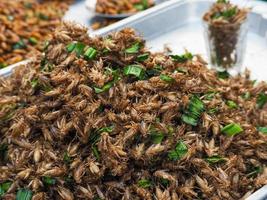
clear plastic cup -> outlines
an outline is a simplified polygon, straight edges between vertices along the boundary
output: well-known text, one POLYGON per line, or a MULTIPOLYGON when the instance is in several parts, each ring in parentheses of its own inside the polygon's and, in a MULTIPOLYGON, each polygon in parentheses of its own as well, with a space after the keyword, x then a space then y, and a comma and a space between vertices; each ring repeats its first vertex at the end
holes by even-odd
POLYGON ((204 31, 206 43, 207 51, 210 63, 212 67, 219 71, 224 71, 226 70, 233 75, 235 75, 241 72, 243 63, 246 46, 247 35, 248 29, 248 21, 246 20, 241 23, 229 24, 211 24, 203 20, 204 27, 204 31))

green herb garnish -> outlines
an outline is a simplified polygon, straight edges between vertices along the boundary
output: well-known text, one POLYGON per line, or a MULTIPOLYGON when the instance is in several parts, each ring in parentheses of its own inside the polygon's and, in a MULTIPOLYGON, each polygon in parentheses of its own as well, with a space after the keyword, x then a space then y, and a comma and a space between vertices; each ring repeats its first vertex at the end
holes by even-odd
POLYGON ((30 36, 29 41, 32 45, 36 45, 38 42, 38 41, 35 37, 31 37, 30 36))
POLYGON ((234 109, 238 108, 237 104, 233 101, 229 100, 226 102, 226 103, 229 108, 234 109))
POLYGON ((115 81, 111 81, 111 82, 106 83, 102 88, 94 87, 95 93, 100 94, 98 93, 102 93, 109 90, 112 86, 113 88, 114 82, 115 81))
POLYGON ((251 170, 250 171, 247 175, 247 177, 255 177, 259 174, 263 172, 263 168, 259 166, 258 166, 256 167, 255 167, 251 170))
POLYGON ((69 164, 71 162, 71 158, 68 154, 68 152, 65 152, 63 157, 63 161, 67 164, 69 164))
POLYGON ((5 63, 0 63, 0 69, 7 67, 7 64, 5 63))
POLYGON ((144 77, 144 70, 141 66, 137 65, 129 65, 125 67, 123 71, 124 75, 128 75, 126 76, 132 75, 138 78, 139 79, 143 79, 144 77))
POLYGON ((8 181, 6 182, 5 182, 1 184, 0 185, 0 197, 2 197, 8 190, 11 186, 12 184, 12 182, 8 181))
POLYGON ((107 133, 111 133, 113 131, 114 127, 115 126, 111 126, 107 127, 104 127, 97 130, 98 133, 107 132, 107 133))
POLYGON ((162 132, 158 132, 154 131, 156 132, 153 131, 151 134, 151 139, 154 144, 158 144, 161 143, 165 136, 164 135, 162 132))
POLYGON ((32 191, 31 191, 28 189, 19 189, 16 195, 16 200, 31 200, 32 198, 32 193, 33 195, 32 191))
POLYGON ((167 179, 161 178, 160 181, 161 185, 165 187, 166 188, 170 185, 170 181, 167 179))
POLYGON ((94 145, 93 144, 92 149, 93 155, 95 156, 97 160, 100 160, 100 154, 96 146, 94 145))
POLYGON ((238 124, 232 123, 227 125, 221 129, 221 132, 225 133, 227 136, 232 137, 230 136, 235 136, 237 134, 241 133, 243 130, 241 126, 238 124))
POLYGON ((267 102, 267 95, 265 93, 261 92, 258 96, 257 99, 256 104, 257 102, 257 108, 261 109, 261 108, 265 107, 264 106, 267 102))
POLYGON ((175 150, 171 150, 168 154, 169 159, 175 161, 180 159, 186 155, 188 151, 188 149, 184 142, 183 141, 179 141, 176 145, 175 150))
POLYGON ((44 20, 49 20, 49 16, 46 15, 42 13, 39 13, 38 16, 39 19, 44 20))
POLYGON ((144 53, 146 54, 138 55, 137 57, 137 61, 142 62, 148 59, 149 57, 149 53, 144 53))
POLYGON ((142 179, 138 181, 137 184, 138 186, 144 188, 148 188, 152 186, 152 184, 150 180, 144 179, 142 179))
POLYGON ((193 95, 190 100, 190 102, 187 108, 182 116, 182 120, 186 123, 193 126, 197 126, 200 116, 201 116, 205 109, 204 104, 200 98, 195 95, 193 95))
POLYGON ((42 182, 47 186, 55 185, 56 183, 56 179, 46 176, 42 177, 42 182))
POLYGON ((77 57, 79 57, 83 54, 85 46, 85 44, 79 42, 77 43, 76 43, 74 51, 76 52, 77 57))
POLYGON ((30 82, 32 83, 30 83, 32 88, 36 88, 39 84, 39 83, 38 79, 34 79, 30 82))
POLYGON ((193 57, 192 53, 188 52, 184 53, 186 54, 180 55, 170 55, 170 56, 174 61, 182 63, 188 61, 188 60, 192 60, 193 58, 193 57))
POLYGON ((258 127, 257 130, 262 133, 265 134, 267 134, 267 127, 258 127))
POLYGON ((23 40, 21 38, 21 40, 14 44, 13 47, 14 50, 18 49, 22 49, 26 48, 26 46, 23 40))
POLYGON ((140 47, 140 43, 138 42, 137 42, 130 47, 126 49, 125 50, 126 53, 129 54, 134 54, 139 52, 140 47))
POLYGON ((215 164, 218 163, 226 161, 224 160, 226 159, 218 155, 216 155, 206 158, 206 161, 211 164, 215 164))
POLYGON ((173 78, 167 75, 163 74, 161 74, 160 77, 161 80, 167 82, 167 83, 171 83, 175 80, 173 78))
POLYGON ((231 76, 230 75, 226 70, 224 71, 218 71, 217 73, 217 77, 221 79, 227 79, 231 76))
POLYGON ((90 47, 85 51, 84 56, 86 59, 91 60, 95 58, 97 54, 97 50, 91 47, 90 47))
POLYGON ((68 44, 66 47, 66 48, 69 53, 73 51, 74 50, 76 46, 76 42, 75 42, 68 44))

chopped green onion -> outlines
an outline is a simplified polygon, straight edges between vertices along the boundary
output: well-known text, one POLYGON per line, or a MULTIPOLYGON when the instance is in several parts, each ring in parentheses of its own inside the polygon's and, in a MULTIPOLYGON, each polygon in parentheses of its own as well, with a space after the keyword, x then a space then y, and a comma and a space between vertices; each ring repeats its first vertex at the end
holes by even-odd
POLYGON ((141 66, 137 65, 129 65, 125 67, 123 73, 128 76, 129 75, 133 75, 140 79, 142 79, 144 76, 144 70, 141 66))
POLYGON ((7 67, 7 64, 5 63, 0 63, 0 69, 7 67))
POLYGON ((243 94, 242 97, 244 100, 249 100, 251 96, 250 92, 247 92, 243 94))
POLYGON ((223 72, 219 71, 217 73, 217 77, 221 79, 227 79, 231 76, 230 75, 225 69, 225 71, 221 71, 223 72))
POLYGON ((211 164, 213 164, 223 162, 225 161, 225 158, 222 157, 217 155, 216 155, 206 158, 206 161, 211 164))
POLYGON ((257 98, 257 102, 255 103, 257 103, 257 107, 260 109, 264 107, 264 106, 267 102, 267 95, 265 93, 261 92, 258 96, 257 98))
POLYGON ((148 59, 149 57, 149 53, 147 53, 137 56, 137 61, 142 62, 148 59))
POLYGON ((44 20, 49 20, 49 16, 46 15, 42 13, 39 13, 38 16, 39 19, 44 20))
POLYGON ((65 152, 63 157, 63 161, 67 164, 69 164, 71 162, 71 158, 68 154, 68 152, 65 152))
POLYGON ((76 43, 74 51, 76 52, 77 57, 81 56, 83 53, 85 46, 85 44, 79 42, 77 43, 76 43))
POLYGON ((103 88, 94 87, 95 93, 98 93, 96 94, 102 93, 109 90, 112 86, 113 88, 114 82, 115 81, 110 81, 112 82, 109 82, 102 87, 103 88))
POLYGON ((217 113, 219 109, 217 108, 212 108, 207 111, 208 114, 212 114, 217 113))
POLYGON ((216 93, 217 92, 209 92, 203 96, 205 100, 209 100, 210 101, 215 97, 216 93))
POLYGON ((85 51, 84 56, 86 59, 90 60, 95 58, 97 54, 97 50, 91 47, 90 47, 85 51))
POLYGON ((159 65, 156 65, 155 67, 146 71, 146 73, 149 77, 156 76, 160 75, 160 74, 163 69, 163 67, 159 65))
POLYGON ((138 42, 137 42, 130 47, 126 49, 125 50, 126 53, 130 54, 134 54, 139 52, 140 47, 140 43, 138 42))
POLYGON ((46 176, 44 176, 43 178, 42 176, 42 181, 45 185, 50 186, 51 185, 55 185, 56 183, 56 179, 46 176))
POLYGON ((226 103, 229 108, 234 109, 238 108, 237 104, 233 101, 229 100, 226 102, 226 103))
POLYGON ((133 5, 136 10, 141 11, 145 10, 144 6, 142 4, 138 3, 139 4, 135 4, 133 5))
POLYGON ((224 127, 223 127, 221 131, 227 135, 227 136, 231 137, 232 136, 236 136, 234 135, 238 134, 243 131, 242 127, 240 125, 233 123, 227 125, 224 127))
POLYGON ((204 104, 200 98, 195 95, 193 95, 190 100, 189 104, 187 108, 182 116, 182 120, 186 123, 193 126, 197 126, 197 124, 202 113, 205 109, 204 104))
POLYGON ((152 133, 151 134, 151 139, 154 144, 160 144, 164 138, 165 137, 163 133, 161 132, 154 132, 152 133))
POLYGON ((66 48, 69 53, 73 51, 75 49, 76 45, 76 43, 74 42, 69 44, 68 44, 66 48))
POLYGON ((31 82, 31 84, 32 88, 36 88, 37 87, 39 83, 38 79, 33 79, 31 82))
POLYGON ((175 150, 170 151, 168 154, 169 159, 175 161, 180 159, 186 155, 188 151, 188 149, 184 142, 183 141, 179 141, 176 145, 175 150))
POLYGON ((33 195, 32 191, 31 191, 27 189, 19 189, 16 195, 16 200, 31 200, 32 198, 32 193, 33 195))
POLYGON ((8 190, 11 186, 12 184, 12 182, 8 181, 6 182, 5 182, 1 184, 0 185, 0 197, 2 197, 8 190))
POLYGON ((167 82, 167 83, 171 83, 175 80, 173 78, 167 75, 161 74, 160 77, 161 80, 167 82))
POLYGON ((23 40, 21 38, 21 40, 14 44, 13 47, 14 51, 16 49, 22 49, 26 48, 26 46, 23 40))
POLYGON ((142 179, 138 181, 137 184, 138 186, 144 188, 148 188, 152 186, 152 184, 150 180, 144 179, 142 179))
POLYGON ((262 133, 265 134, 267 134, 267 127, 258 127, 257 130, 262 133))
POLYGON ((115 126, 111 126, 107 127, 104 127, 97 130, 98 133, 107 132, 107 133, 111 133, 113 131, 114 127, 115 126))
POLYGON ((217 0, 217 3, 228 3, 230 1, 226 0, 217 0))
POLYGON ((174 61, 182 63, 188 61, 188 60, 192 60, 193 58, 193 57, 192 53, 188 52, 184 53, 186 54, 180 55, 170 55, 170 56, 174 61))
POLYGON ((187 74, 188 72, 189 71, 185 68, 179 67, 175 69, 175 73, 176 72, 187 74))
POLYGON ((100 160, 100 154, 96 146, 94 145, 93 144, 92 149, 93 155, 95 156, 97 160, 100 160))
POLYGON ((38 42, 38 41, 35 37, 31 37, 30 36, 29 41, 32 45, 36 45, 38 42))
POLYGON ((170 181, 167 179, 161 178, 160 181, 161 185, 165 187, 166 188, 170 185, 170 181))
POLYGON ((259 166, 255 167, 247 174, 247 177, 255 177, 259 174, 263 172, 263 168, 259 166))
POLYGON ((221 13, 222 17, 226 18, 227 19, 228 19, 234 16, 234 14, 235 16, 237 12, 237 8, 235 7, 229 9, 225 11, 224 11, 221 13))

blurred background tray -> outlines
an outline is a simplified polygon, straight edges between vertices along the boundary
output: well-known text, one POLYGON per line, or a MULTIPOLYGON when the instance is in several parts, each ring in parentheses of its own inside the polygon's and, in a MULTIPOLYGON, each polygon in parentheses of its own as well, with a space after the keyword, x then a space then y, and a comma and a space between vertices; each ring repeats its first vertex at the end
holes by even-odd
MULTIPOLYGON (((206 51, 202 25, 202 15, 204 14, 214 1, 206 0, 196 0, 186 1, 172 0, 156 7, 145 13, 141 13, 95 32, 93 33, 97 35, 104 35, 110 32, 127 27, 132 27, 147 40, 148 47, 150 47, 152 51, 162 51, 165 44, 175 53, 180 54, 186 49, 194 54, 199 54, 207 60, 207 55, 206 51)), ((247 48, 244 64, 244 68, 246 67, 251 71, 252 79, 263 80, 267 80, 267 11, 267 6, 265 3, 254 1, 245 1, 236 1, 234 2, 243 6, 248 6, 252 8, 252 12, 249 16, 249 28, 247 48)))

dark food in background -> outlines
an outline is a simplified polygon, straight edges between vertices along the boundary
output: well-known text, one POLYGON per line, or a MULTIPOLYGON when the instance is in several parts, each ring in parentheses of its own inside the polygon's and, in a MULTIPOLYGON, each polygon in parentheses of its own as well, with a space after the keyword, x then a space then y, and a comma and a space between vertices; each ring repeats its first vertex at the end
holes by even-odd
POLYGON ((246 31, 246 27, 245 27, 247 17, 248 9, 243 9, 239 8, 235 5, 226 0, 218 0, 206 14, 202 17, 207 24, 208 28, 208 38, 211 45, 211 60, 212 64, 225 68, 225 69, 233 67, 239 60, 242 55, 239 55, 239 51, 243 51, 242 47, 238 47, 238 44, 245 41, 241 41, 246 31))
POLYGON ((30 57, 30 54, 34 54, 36 50, 40 51, 44 47, 44 43, 50 36, 51 32, 55 30, 55 27, 59 25, 62 17, 70 4, 71 0, 61 1, 57 1, 47 0, 40 3, 36 0, 0 0, 0 69, 10 65, 26 59, 30 57))
POLYGON ((92 29, 95 30, 105 27, 114 23, 118 22, 120 20, 114 19, 101 19, 94 21, 91 26, 92 29))
POLYGON ((106 14, 117 15, 115 14, 134 13, 141 11, 153 6, 154 5, 153 0, 97 0, 96 8, 96 12, 106 14))
POLYGON ((0 188, 2 199, 9 199, 24 196, 34 199, 149 199, 241 199, 267 183, 267 145, 266 125, 267 121, 267 85, 263 82, 257 84, 249 79, 249 75, 231 77, 208 70, 199 57, 187 52, 183 55, 166 56, 161 53, 152 54, 145 47, 144 41, 128 29, 115 33, 104 38, 89 38, 85 28, 66 23, 56 31, 44 54, 28 65, 19 67, 10 78, 0 80, 0 188))

